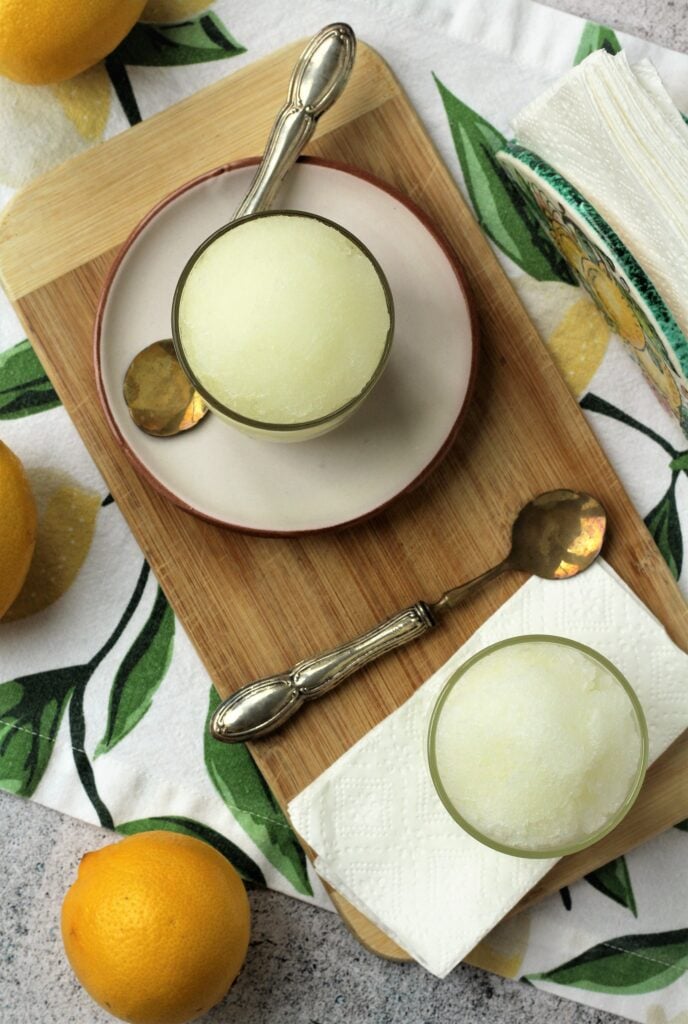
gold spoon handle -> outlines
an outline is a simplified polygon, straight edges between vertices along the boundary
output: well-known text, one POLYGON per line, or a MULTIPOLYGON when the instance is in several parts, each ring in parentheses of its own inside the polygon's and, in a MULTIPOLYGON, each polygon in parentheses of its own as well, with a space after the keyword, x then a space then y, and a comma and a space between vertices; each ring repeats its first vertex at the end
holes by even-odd
POLYGON ((348 79, 354 63, 356 42, 353 30, 345 23, 335 23, 325 27, 311 39, 295 66, 291 77, 287 101, 280 111, 273 126, 263 157, 246 196, 235 213, 235 219, 264 210, 270 207, 284 178, 313 134, 318 119, 338 98, 348 79))
POLYGON ((444 612, 454 608, 457 604, 481 589, 484 584, 498 576, 505 571, 513 568, 508 557, 479 576, 463 584, 444 593, 438 601, 429 606, 434 617, 440 615, 444 612))

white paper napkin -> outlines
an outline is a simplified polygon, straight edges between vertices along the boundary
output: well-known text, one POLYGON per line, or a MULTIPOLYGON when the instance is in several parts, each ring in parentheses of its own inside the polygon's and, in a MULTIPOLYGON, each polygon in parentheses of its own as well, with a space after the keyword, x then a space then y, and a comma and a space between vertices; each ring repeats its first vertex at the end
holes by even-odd
POLYGON ((425 748, 429 715, 439 692, 451 671, 479 650, 499 640, 528 633, 553 634, 586 643, 612 661, 633 685, 647 716, 651 762, 688 726, 688 657, 670 641, 664 629, 607 564, 599 562, 582 575, 563 583, 532 578, 508 601, 403 706, 380 723, 290 803, 288 810, 295 828, 317 853, 316 871, 431 972, 443 978, 556 862, 552 860, 531 860, 499 854, 473 839, 454 822, 438 799, 429 776, 425 748))
POLYGON ((602 50, 595 52, 512 119, 517 141, 543 158, 576 187, 595 206, 637 259, 672 311, 684 333, 688 334, 688 206, 684 200, 688 189, 688 129, 652 64, 646 59, 631 68, 623 51, 613 56, 602 50))

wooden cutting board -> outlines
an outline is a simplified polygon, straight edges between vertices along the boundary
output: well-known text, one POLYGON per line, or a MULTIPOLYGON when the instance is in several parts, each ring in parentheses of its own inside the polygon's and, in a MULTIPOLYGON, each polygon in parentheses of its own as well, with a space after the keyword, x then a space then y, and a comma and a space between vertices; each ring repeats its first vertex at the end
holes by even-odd
MULTIPOLYGON (((167 193, 213 166, 260 153, 302 43, 297 43, 232 75, 38 179, 13 200, 0 225, 0 271, 4 285, 54 385, 221 694, 361 632, 390 613, 477 574, 503 557, 512 518, 522 503, 540 491, 561 486, 591 491, 604 502, 611 520, 607 558, 683 648, 688 650, 688 610, 669 572, 413 110, 387 66, 375 52, 361 44, 352 80, 333 110, 323 120, 308 152, 357 166, 382 178, 410 196, 440 226, 463 262, 478 310, 483 343, 476 395, 458 439, 444 462, 423 485, 369 523, 335 533, 272 539, 229 531, 196 519, 166 501, 137 476, 110 433, 98 402, 92 365, 92 331, 99 290, 118 247, 141 217, 167 193)), ((512 574, 493 583, 427 637, 377 663, 335 693, 307 708, 282 732, 251 745, 254 755, 283 806, 366 732, 409 697, 525 579, 512 574)), ((640 799, 622 825, 598 845, 560 862, 526 899, 529 904, 688 816, 688 736, 684 736, 650 771, 640 799)), ((338 898, 340 908, 366 944, 388 955, 404 954, 338 898)), ((199 697, 190 685, 189 701, 199 697)))

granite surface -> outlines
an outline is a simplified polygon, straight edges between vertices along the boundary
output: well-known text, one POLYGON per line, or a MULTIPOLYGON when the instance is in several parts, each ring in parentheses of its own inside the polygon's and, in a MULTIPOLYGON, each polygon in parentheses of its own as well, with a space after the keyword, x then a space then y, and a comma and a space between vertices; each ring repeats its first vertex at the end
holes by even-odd
MULTIPOLYGON (((252 891, 253 937, 247 965, 226 1000, 201 1021, 207 1024, 276 1024, 287 1020, 292 1024, 426 1024, 527 1022, 531 1024, 614 1024, 621 1019, 461 964, 445 981, 438 981, 414 964, 395 964, 378 959, 357 943, 337 917, 275 893, 252 891)), ((62 896, 75 877, 77 865, 84 852, 112 842, 112 834, 0 791, 0 1022, 6 1024, 107 1024, 114 1019, 94 1005, 76 982, 64 959, 59 931, 59 913, 62 896)), ((648 38, 678 50, 688 50, 688 0, 549 0, 550 5, 648 38)))
POLYGON ((598 22, 652 41, 667 47, 684 52, 688 49, 688 0, 540 0, 546 5, 598 22))
MULTIPOLYGON (((251 947, 245 968, 224 1002, 200 1020, 199 1024, 359 1024, 501 1024, 506 1021, 539 1024, 618 1024, 618 1018, 461 964, 444 982, 434 978, 416 964, 394 964, 369 953, 353 938, 337 916, 272 892, 251 892, 253 914, 251 947)), ((113 1018, 95 1005, 78 985, 64 958, 58 924, 62 895, 74 879, 82 853, 112 842, 112 834, 0 791, 0 906, 0 1022, 13 1024, 112 1024, 113 1018)))

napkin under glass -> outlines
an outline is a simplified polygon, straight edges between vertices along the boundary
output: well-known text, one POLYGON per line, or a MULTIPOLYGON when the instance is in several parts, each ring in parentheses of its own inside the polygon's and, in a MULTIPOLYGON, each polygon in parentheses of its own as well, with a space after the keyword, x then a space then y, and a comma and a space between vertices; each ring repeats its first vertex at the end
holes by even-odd
POLYGON ((377 725, 291 802, 288 809, 294 827, 317 854, 315 868, 321 876, 433 974, 444 978, 557 861, 514 857, 492 850, 466 834, 442 806, 430 778, 425 750, 431 710, 448 676, 472 655, 497 641, 524 634, 551 634, 585 643, 612 661, 633 686, 647 718, 651 764, 688 726, 688 656, 672 643, 662 626, 608 565, 600 560, 583 574, 565 582, 530 579, 400 708, 377 725))

